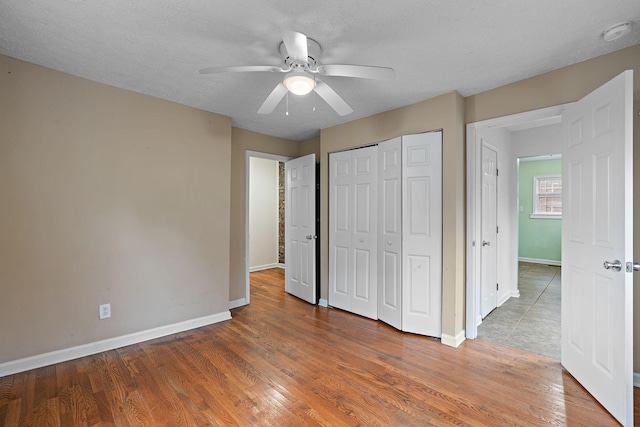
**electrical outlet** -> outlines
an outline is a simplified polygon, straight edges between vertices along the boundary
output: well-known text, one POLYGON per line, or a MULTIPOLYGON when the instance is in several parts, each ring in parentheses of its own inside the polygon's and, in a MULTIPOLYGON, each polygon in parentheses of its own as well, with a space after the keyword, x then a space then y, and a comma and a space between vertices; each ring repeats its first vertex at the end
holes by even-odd
POLYGON ((111 308, 109 303, 107 304, 103 304, 99 306, 99 316, 100 320, 105 319, 111 317, 111 308))

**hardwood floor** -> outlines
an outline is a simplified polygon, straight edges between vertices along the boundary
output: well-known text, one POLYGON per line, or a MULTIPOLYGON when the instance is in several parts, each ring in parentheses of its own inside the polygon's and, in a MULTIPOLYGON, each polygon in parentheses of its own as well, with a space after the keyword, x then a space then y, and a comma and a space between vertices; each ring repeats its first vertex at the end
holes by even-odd
POLYGON ((237 425, 292 426, 311 425, 338 426, 424 426, 428 425, 513 426, 597 426, 618 425, 612 417, 554 360, 480 339, 465 341, 457 350, 443 345, 434 339, 402 333, 383 324, 333 309, 310 305, 282 292, 283 271, 276 269, 251 274, 251 305, 232 310, 233 320, 60 364, 0 378, 0 426, 226 426, 237 425))

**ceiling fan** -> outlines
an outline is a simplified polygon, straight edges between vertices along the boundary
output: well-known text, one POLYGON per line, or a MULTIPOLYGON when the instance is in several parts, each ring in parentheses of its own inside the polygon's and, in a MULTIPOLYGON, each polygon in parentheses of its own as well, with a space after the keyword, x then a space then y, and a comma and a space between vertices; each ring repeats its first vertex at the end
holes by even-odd
POLYGON ((286 32, 278 49, 284 61, 280 66, 262 65, 207 67, 200 70, 201 74, 232 72, 272 72, 285 73, 283 81, 276 86, 258 110, 258 114, 270 114, 280 102, 288 92, 298 95, 304 95, 314 91, 322 98, 341 116, 350 114, 354 110, 325 82, 317 79, 315 75, 376 79, 392 79, 396 76, 393 68, 373 66, 336 64, 319 64, 320 45, 314 40, 299 32, 286 32))

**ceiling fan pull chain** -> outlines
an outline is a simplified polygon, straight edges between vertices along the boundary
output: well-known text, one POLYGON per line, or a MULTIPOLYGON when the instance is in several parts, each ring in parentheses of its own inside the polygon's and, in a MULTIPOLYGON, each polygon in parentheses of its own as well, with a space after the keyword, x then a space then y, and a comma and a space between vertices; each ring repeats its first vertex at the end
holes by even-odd
POLYGON ((286 98, 286 113, 285 115, 289 116, 289 94, 287 91, 286 98))
MULTIPOLYGON (((314 89, 313 94, 313 107, 312 111, 315 112, 316 110, 316 93, 314 89)), ((314 88, 317 84, 316 77, 314 74, 314 88)))

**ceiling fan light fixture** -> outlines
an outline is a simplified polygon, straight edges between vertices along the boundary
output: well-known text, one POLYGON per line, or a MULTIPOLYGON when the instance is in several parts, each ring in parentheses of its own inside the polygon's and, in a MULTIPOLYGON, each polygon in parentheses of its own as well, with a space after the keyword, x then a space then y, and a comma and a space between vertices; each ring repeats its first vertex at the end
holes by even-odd
POLYGON ((303 73, 295 72, 294 73, 290 73, 285 76, 283 83, 290 92, 296 95, 305 95, 311 92, 315 88, 316 84, 315 79, 303 73))

